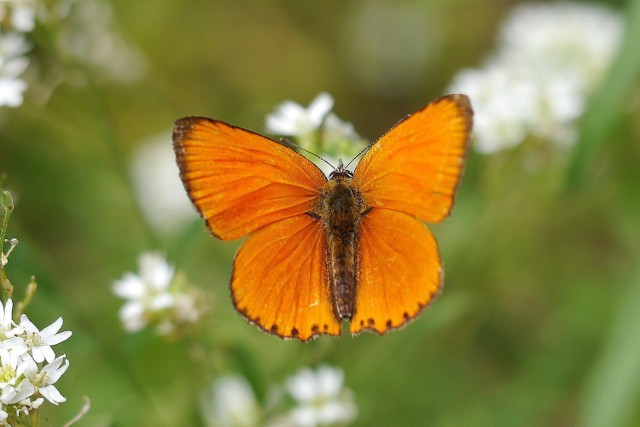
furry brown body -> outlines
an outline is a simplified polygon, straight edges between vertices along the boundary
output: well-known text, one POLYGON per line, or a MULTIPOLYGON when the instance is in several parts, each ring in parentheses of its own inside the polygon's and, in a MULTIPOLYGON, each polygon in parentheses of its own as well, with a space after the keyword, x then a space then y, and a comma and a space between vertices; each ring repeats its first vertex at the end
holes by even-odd
POLYGON ((335 313, 339 318, 351 319, 353 315, 357 279, 358 259, 357 255, 358 233, 358 221, 369 210, 353 180, 353 175, 341 165, 330 176, 329 180, 322 190, 318 207, 310 214, 321 221, 325 230, 330 287, 335 313))

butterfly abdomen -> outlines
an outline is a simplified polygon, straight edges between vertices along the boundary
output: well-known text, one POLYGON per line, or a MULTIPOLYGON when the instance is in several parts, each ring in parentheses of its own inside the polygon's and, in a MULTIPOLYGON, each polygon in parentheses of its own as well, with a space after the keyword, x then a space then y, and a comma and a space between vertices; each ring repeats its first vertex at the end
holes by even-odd
POLYGON ((357 236, 356 231, 359 218, 367 210, 362 197, 353 180, 350 172, 340 170, 332 174, 330 179, 321 193, 320 203, 314 213, 323 223, 326 234, 330 287, 336 317, 349 319, 353 316, 357 275, 357 236))

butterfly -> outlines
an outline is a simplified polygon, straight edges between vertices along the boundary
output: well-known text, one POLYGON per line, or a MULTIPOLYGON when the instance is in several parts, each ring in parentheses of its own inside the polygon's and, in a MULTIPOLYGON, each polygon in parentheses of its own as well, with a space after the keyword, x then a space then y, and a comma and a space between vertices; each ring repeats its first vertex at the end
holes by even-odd
POLYGON ((341 335, 343 319, 349 322, 349 331, 355 335, 367 329, 382 334, 402 326, 415 317, 440 293, 443 282, 443 270, 436 239, 423 222, 438 223, 449 215, 467 154, 473 114, 469 99, 465 95, 451 94, 440 98, 399 122, 367 149, 353 173, 340 164, 328 177, 312 162, 292 148, 253 132, 217 120, 201 117, 186 117, 176 121, 173 131, 173 143, 181 178, 190 198, 214 236, 225 241, 248 236, 235 256, 230 287, 233 303, 237 311, 264 331, 283 338, 295 338, 306 341, 319 335, 341 335))

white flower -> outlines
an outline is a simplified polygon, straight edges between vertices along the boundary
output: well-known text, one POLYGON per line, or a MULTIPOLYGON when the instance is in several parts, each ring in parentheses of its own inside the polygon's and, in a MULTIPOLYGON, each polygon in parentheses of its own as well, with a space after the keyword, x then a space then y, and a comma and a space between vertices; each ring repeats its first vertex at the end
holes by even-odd
POLYGON ((333 113, 329 113, 326 117, 322 128, 323 138, 328 141, 336 141, 340 140, 355 141, 360 141, 360 136, 356 133, 352 124, 341 120, 333 113))
POLYGON ((24 377, 25 372, 29 367, 17 353, 4 350, 0 354, 0 401, 4 404, 15 404, 31 395, 35 389, 24 377))
POLYGON ((120 311, 120 316, 126 330, 132 332, 140 330, 148 324, 150 314, 156 313, 174 306, 174 297, 168 290, 174 275, 174 269, 161 255, 153 253, 143 253, 139 259, 140 274, 126 273, 122 279, 115 282, 113 286, 114 293, 127 301, 120 311))
POLYGON ((30 32, 35 26, 36 11, 38 4, 37 0, 4 0, 0 2, 0 20, 5 20, 10 23, 15 31, 24 32, 30 32))
POLYGON ((475 149, 482 153, 492 153, 519 144, 524 138, 528 131, 528 118, 534 111, 533 95, 536 89, 527 79, 521 78, 515 68, 500 64, 493 64, 483 69, 470 69, 464 70, 457 75, 452 85, 451 91, 468 95, 473 105, 474 113, 474 121, 475 149))
POLYGON ((48 326, 41 331, 29 320, 26 314, 22 314, 20 321, 20 325, 24 330, 24 338, 25 342, 29 348, 32 356, 35 362, 40 363, 46 360, 49 364, 55 359, 55 353, 50 347, 68 339, 72 334, 71 330, 58 333, 63 323, 62 317, 58 318, 54 323, 48 326))
POLYGON ((175 273, 174 267, 170 265, 161 255, 153 253, 143 253, 139 259, 140 274, 126 273, 121 280, 114 282, 113 287, 113 292, 126 300, 125 304, 121 309, 119 314, 125 330, 134 332, 150 325, 156 326, 156 331, 161 335, 172 334, 187 324, 196 322, 200 317, 203 311, 199 303, 201 294, 198 288, 189 286, 184 275, 175 273))
POLYGON ((250 384, 242 377, 234 375, 229 375, 217 379, 213 385, 211 392, 205 395, 202 406, 207 424, 213 427, 246 427, 257 426, 260 424, 261 412, 250 384))
POLYGON ((27 87, 26 82, 19 77, 29 64, 28 58, 24 56, 30 47, 23 35, 18 33, 10 33, 6 34, 0 33, 0 106, 16 107, 22 104, 23 100, 23 93, 27 87))
POLYGON ((579 90, 587 90, 597 83, 608 68, 615 54, 623 32, 623 25, 621 17, 606 7, 593 4, 563 2, 550 4, 534 4, 522 5, 514 9, 502 27, 501 34, 502 47, 499 54, 508 61, 534 67, 536 71, 548 76, 560 76, 572 80, 579 90))
MULTIPOLYGON (((332 164, 336 164, 335 159, 354 158, 365 146, 365 142, 355 131, 352 124, 341 120, 331 111, 334 101, 328 93, 322 92, 316 97, 306 109, 293 101, 287 101, 281 104, 274 113, 267 115, 266 120, 267 132, 280 135, 292 137, 297 145, 306 150, 316 154, 332 164)), ((315 156, 309 156, 310 160, 316 164, 326 175, 335 169, 315 156)))
POLYGON ((21 32, 30 32, 35 26, 35 20, 37 4, 37 0, 4 0, 0 2, 0 20, 5 20, 10 23, 14 30, 21 32))
POLYGON ((0 106, 19 107, 23 102, 23 92, 27 89, 27 84, 23 80, 16 78, 4 78, 0 77, 0 106))
POLYGON ((27 358, 24 363, 28 366, 25 370, 25 375, 38 393, 50 402, 57 405, 66 401, 65 399, 54 385, 67 370, 69 366, 69 362, 65 355, 61 355, 51 362, 39 370, 35 362, 31 361, 27 358))
POLYGON ((54 322, 41 331, 30 321, 25 313, 20 318, 20 327, 24 329, 24 339, 25 343, 29 348, 34 360, 38 363, 46 361, 51 363, 56 356, 51 346, 58 344, 68 339, 71 335, 71 331, 58 332, 62 326, 62 317, 60 317, 54 322))
POLYGON ((583 114, 589 97, 608 69, 617 51, 624 25, 620 16, 601 6, 575 3, 554 3, 518 6, 502 25, 499 49, 482 69, 464 70, 455 78, 449 90, 469 95, 474 108, 474 121, 475 149, 483 153, 491 153, 519 144, 529 135, 549 140, 559 145, 571 144, 576 138, 575 122, 583 114))
POLYGON ((322 92, 314 99, 306 109, 300 105, 292 101, 286 101, 279 105, 276 111, 266 116, 266 128, 268 133, 286 136, 305 136, 317 130, 322 123, 324 119, 331 110, 334 102, 332 97, 327 92, 322 92))
POLYGON ((132 165, 132 173, 135 190, 143 212, 149 223, 160 230, 170 232, 177 231, 197 218, 197 214, 187 196, 179 176, 179 172, 175 159, 168 132, 159 136, 144 141, 135 149, 132 165))
POLYGON ((290 395, 298 402, 298 406, 290 412, 289 417, 295 426, 312 426, 327 425, 339 423, 347 423, 356 418, 357 410, 349 390, 343 388, 343 374, 341 370, 327 366, 321 366, 315 372, 307 368, 302 370, 286 382, 285 386, 290 395))

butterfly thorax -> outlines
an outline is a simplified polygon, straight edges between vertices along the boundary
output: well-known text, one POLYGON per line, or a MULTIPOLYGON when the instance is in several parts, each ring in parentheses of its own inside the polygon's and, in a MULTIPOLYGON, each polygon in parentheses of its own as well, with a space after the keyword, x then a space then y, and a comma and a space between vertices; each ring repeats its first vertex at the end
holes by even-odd
POLYGON ((367 207, 358 188, 353 180, 352 173, 340 167, 330 175, 330 179, 321 191, 319 202, 312 215, 322 221, 326 236, 330 286, 334 306, 337 316, 350 319, 353 315, 357 275, 357 230, 359 218, 367 211, 367 207))

